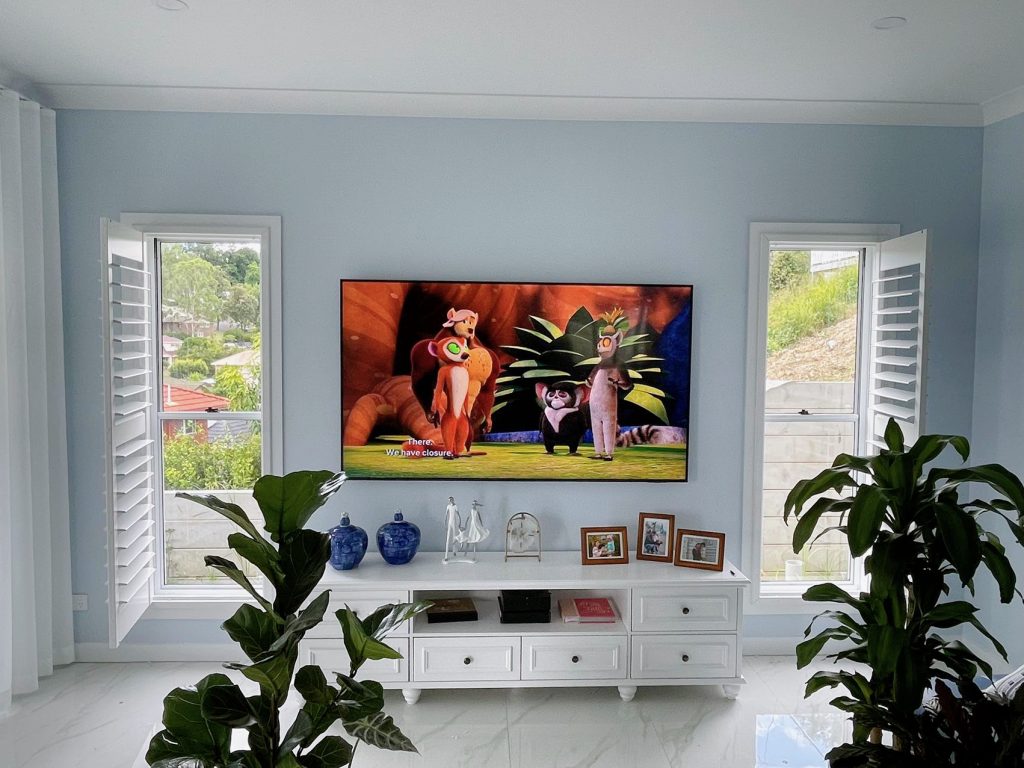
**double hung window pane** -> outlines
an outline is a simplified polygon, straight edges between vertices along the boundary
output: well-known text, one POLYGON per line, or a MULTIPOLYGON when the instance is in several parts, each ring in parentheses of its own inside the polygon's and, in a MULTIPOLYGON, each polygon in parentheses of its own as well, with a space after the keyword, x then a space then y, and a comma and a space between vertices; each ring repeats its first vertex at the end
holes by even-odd
POLYGON ((244 565, 226 546, 227 535, 236 530, 231 522, 199 505, 175 496, 178 491, 211 493, 244 507, 259 527, 263 523, 251 496, 252 485, 262 473, 262 431, 261 426, 262 382, 260 332, 260 242, 163 242, 159 243, 160 328, 161 370, 160 417, 163 496, 164 584, 173 585, 231 583, 203 564, 205 555, 226 556, 244 565))
MULTIPOLYGON (((792 548, 793 524, 786 526, 782 519, 786 495, 800 479, 811 477, 830 465, 837 453, 857 451, 856 409, 861 251, 824 250, 816 251, 772 250, 770 259, 766 357, 764 450, 763 455, 761 576, 763 581, 845 581, 851 578, 851 561, 844 541, 840 533, 832 531, 797 555, 792 548)), ((818 531, 839 522, 823 517, 818 531)))

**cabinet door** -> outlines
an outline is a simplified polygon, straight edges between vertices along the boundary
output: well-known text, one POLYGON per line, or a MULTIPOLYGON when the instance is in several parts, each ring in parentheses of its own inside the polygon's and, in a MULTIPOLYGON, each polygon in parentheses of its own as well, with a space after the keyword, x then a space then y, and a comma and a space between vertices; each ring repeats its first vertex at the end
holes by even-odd
POLYGON ((610 679, 624 679, 628 677, 628 643, 625 635, 611 635, 589 636, 582 635, 564 636, 539 635, 523 637, 522 670, 522 680, 610 679))
POLYGON ((725 631, 737 629, 739 590, 729 588, 705 589, 655 588, 638 588, 633 591, 632 610, 632 629, 636 632, 725 631))
POLYGON ((413 638, 414 658, 413 680, 429 682, 490 681, 519 680, 520 674, 521 637, 465 637, 413 638))
MULTIPOLYGON (((329 681, 333 681, 335 672, 349 673, 349 657, 342 639, 304 639, 299 646, 299 667, 312 664, 322 668, 329 681)), ((402 654, 402 659, 387 659, 367 661, 359 670, 359 676, 385 683, 392 682, 407 682, 409 678, 408 656, 409 652, 409 639, 402 637, 391 637, 386 640, 387 644, 402 654)))
POLYGON ((635 678, 662 679, 734 678, 737 674, 737 641, 735 635, 650 635, 632 637, 631 676, 635 678))

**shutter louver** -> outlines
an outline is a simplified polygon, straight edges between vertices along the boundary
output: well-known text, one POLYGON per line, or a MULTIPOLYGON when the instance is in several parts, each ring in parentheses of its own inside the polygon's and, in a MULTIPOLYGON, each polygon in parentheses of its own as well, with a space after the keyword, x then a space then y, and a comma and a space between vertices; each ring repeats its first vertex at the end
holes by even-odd
POLYGON ((152 278, 140 233, 115 221, 103 220, 103 237, 105 254, 103 300, 106 323, 106 405, 108 434, 107 479, 110 645, 116 648, 151 603, 150 579, 155 570, 154 531, 155 492, 154 381, 153 372, 158 361, 153 339, 152 278))
POLYGON ((868 450, 874 454, 885 447, 884 431, 890 417, 898 421, 909 445, 921 435, 924 391, 925 304, 925 282, 928 235, 925 230, 881 243, 871 286, 870 378, 868 388, 868 450))

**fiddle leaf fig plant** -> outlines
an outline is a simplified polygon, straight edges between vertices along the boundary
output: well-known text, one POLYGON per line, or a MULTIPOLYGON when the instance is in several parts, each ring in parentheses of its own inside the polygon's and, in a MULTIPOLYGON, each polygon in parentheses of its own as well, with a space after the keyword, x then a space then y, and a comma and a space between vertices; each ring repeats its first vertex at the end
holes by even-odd
POLYGON ((869 591, 854 595, 832 583, 811 586, 803 596, 806 601, 836 604, 814 618, 797 650, 798 667, 803 668, 832 640, 843 644, 829 658, 868 665, 869 674, 848 670, 815 672, 807 683, 806 696, 824 688, 845 688, 847 692, 830 703, 854 716, 853 747, 828 754, 834 766, 876 765, 866 755, 878 751, 861 746, 878 741, 882 730, 893 733, 893 751, 908 751, 908 735, 915 730, 914 715, 932 681, 974 678, 979 669, 991 678, 991 666, 962 641, 947 639, 941 632, 971 626, 990 641, 1005 660, 1005 649, 978 619, 978 609, 967 600, 951 598, 951 588, 959 586, 974 594, 976 573, 984 569, 995 579, 1002 603, 1009 603, 1017 593, 1017 578, 1000 537, 987 526, 989 519, 1005 526, 1016 541, 1024 547, 1024 487, 1018 477, 999 464, 949 468, 928 466, 950 447, 966 462, 971 451, 966 437, 927 434, 908 447, 897 421, 890 420, 884 433, 886 447, 876 456, 839 455, 830 468, 797 484, 787 497, 783 517, 796 520, 792 543, 796 552, 830 530, 845 533, 851 556, 864 558, 869 591), (960 497, 969 484, 988 488, 991 498, 965 501, 960 497), (824 515, 839 521, 814 535, 824 515), (820 619, 826 624, 812 635, 813 628, 820 619))
POLYGON ((256 602, 243 604, 222 626, 250 662, 226 665, 257 685, 259 694, 247 696, 226 674, 210 674, 193 687, 175 689, 164 700, 163 729, 153 737, 145 759, 152 768, 339 768, 350 765, 360 741, 384 749, 415 752, 416 748, 384 711, 383 687, 375 681, 357 681, 354 676, 366 660, 402 657, 383 641, 388 633, 431 605, 427 602, 383 606, 361 622, 347 607, 337 612, 350 662, 349 675, 336 674, 337 686, 329 684, 323 671, 313 664, 295 671, 301 639, 322 620, 330 602, 328 590, 309 601, 321 578, 330 555, 329 535, 303 528, 313 514, 339 489, 345 478, 343 474, 307 471, 259 478, 252 492, 263 514, 269 539, 263 536, 240 506, 209 495, 178 493, 224 516, 242 530, 227 536, 228 547, 258 569, 273 588, 273 600, 266 598, 232 559, 207 555, 206 564, 241 586, 256 602), (282 725, 282 710, 293 688, 304 700, 289 726, 282 725), (232 733, 239 728, 248 732, 247 749, 232 749, 232 733), (325 732, 338 721, 353 740, 325 732))

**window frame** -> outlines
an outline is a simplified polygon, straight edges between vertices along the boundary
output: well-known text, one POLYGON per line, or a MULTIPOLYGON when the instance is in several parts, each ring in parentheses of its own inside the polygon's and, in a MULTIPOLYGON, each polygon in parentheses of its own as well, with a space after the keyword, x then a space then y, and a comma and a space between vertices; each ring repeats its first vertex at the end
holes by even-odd
MULTIPOLYGON (((859 289, 858 354, 855 394, 858 412, 856 428, 858 444, 864 441, 867 397, 864 381, 870 357, 869 330, 871 312, 863 310, 868 306, 866 295, 880 243, 900 235, 900 226, 895 224, 853 224, 752 222, 750 226, 749 246, 748 309, 743 488, 744 529, 742 548, 744 566, 751 581, 751 588, 745 591, 745 609, 752 614, 817 614, 822 606, 805 603, 800 597, 808 585, 817 582, 763 582, 760 576, 763 516, 761 503, 764 465, 765 381, 767 358, 767 328, 769 259, 772 250, 797 250, 826 249, 839 247, 864 250, 859 289)), ((844 583, 852 592, 863 588, 863 569, 855 559, 853 580, 844 583)), ((840 421, 837 415, 830 415, 829 421, 840 421)), ((857 452, 863 452, 863 445, 858 445, 857 452)))
MULTIPOLYGON (((200 241, 259 239, 261 246, 261 367, 263 383, 261 410, 263 472, 282 475, 284 463, 281 283, 282 279, 281 241, 281 220, 279 216, 254 215, 163 214, 126 213, 121 216, 122 222, 140 231, 154 271, 153 284, 157 282, 158 260, 154 251, 158 241, 192 239, 200 241)), ((226 618, 235 607, 251 600, 241 588, 233 585, 169 586, 164 584, 164 514, 162 492, 156 494, 156 568, 152 578, 152 604, 145 614, 146 619, 187 619, 226 618)), ((153 334, 161 333, 160 307, 154 303, 153 334)), ((162 477, 162 443, 156 451, 158 477, 162 477)), ((160 435, 161 424, 154 408, 154 434, 160 435)))

